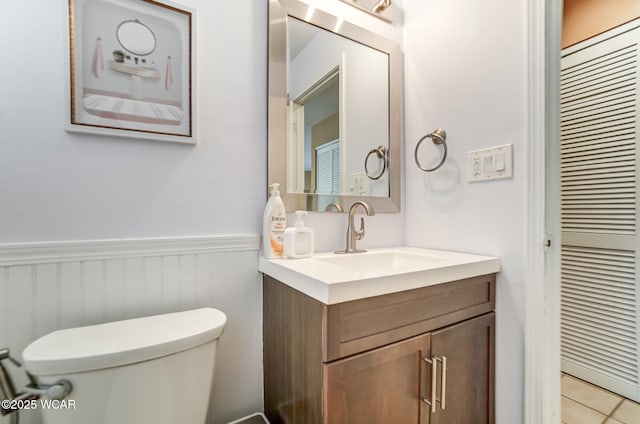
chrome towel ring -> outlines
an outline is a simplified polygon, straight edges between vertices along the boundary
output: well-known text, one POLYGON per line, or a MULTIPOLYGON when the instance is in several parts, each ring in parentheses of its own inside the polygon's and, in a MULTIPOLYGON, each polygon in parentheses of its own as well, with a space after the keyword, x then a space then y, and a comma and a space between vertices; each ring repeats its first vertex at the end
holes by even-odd
POLYGON ((431 133, 427 134, 420 139, 417 144, 415 149, 414 156, 415 161, 417 165, 422 171, 427 172, 431 172, 436 170, 441 167, 444 163, 447 157, 446 132, 442 129, 437 129, 431 133), (443 155, 441 161, 437 165, 432 168, 427 168, 423 167, 418 158, 418 151, 421 144, 426 138, 431 138, 433 143, 436 145, 443 145, 444 149, 443 155))
POLYGON ((382 177, 386 170, 387 166, 387 148, 381 145, 376 148, 371 150, 366 156, 364 163, 365 171, 368 178, 373 180, 377 180, 382 177), (370 156, 375 153, 378 158, 383 159, 383 168, 379 175, 375 176, 371 176, 368 169, 368 160, 370 156))

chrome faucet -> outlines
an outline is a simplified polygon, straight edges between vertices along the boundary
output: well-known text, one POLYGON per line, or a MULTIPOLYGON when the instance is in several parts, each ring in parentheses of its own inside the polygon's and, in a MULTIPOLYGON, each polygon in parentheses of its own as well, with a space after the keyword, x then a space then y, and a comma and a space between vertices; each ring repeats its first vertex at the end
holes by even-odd
POLYGON ((344 212, 344 211, 341 205, 337 202, 331 202, 333 203, 329 203, 325 208, 325 212, 329 212, 333 207, 337 212, 341 213, 344 212))
POLYGON ((368 216, 373 216, 375 213, 371 205, 363 201, 355 201, 350 208, 348 214, 348 226, 346 236, 346 247, 344 251, 336 251, 337 254, 356 253, 366 252, 367 250, 357 249, 356 245, 356 241, 364 238, 365 234, 365 229, 364 218, 361 218, 360 226, 360 230, 355 230, 355 225, 354 220, 356 211, 358 206, 362 206, 365 210, 368 216))

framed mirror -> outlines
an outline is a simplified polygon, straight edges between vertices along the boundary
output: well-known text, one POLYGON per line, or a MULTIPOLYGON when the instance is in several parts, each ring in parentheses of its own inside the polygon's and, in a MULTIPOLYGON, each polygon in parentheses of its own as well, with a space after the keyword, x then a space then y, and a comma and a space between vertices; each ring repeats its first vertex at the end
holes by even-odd
POLYGON ((374 33, 296 0, 271 0, 269 36, 269 183, 280 182, 281 194, 287 210, 325 211, 346 210, 357 200, 366 200, 379 212, 396 212, 400 210, 400 162, 401 57, 398 44, 374 33))

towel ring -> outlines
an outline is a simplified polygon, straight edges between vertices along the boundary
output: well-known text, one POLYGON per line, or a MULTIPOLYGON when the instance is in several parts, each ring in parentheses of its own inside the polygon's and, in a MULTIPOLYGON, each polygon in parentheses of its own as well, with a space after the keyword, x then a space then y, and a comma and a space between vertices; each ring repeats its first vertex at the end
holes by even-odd
POLYGON ((373 180, 377 180, 382 177, 386 170, 387 166, 387 148, 381 145, 376 148, 371 150, 367 155, 364 162, 365 171, 368 178, 373 180), (383 168, 379 175, 375 176, 371 176, 368 170, 368 160, 370 156, 375 153, 378 158, 383 159, 383 168))
POLYGON ((437 129, 431 133, 427 134, 420 139, 417 144, 415 149, 414 156, 415 161, 417 165, 422 171, 427 172, 431 172, 436 170, 441 167, 444 163, 447 157, 446 132, 442 129, 437 129), (441 161, 437 165, 432 168, 427 168, 423 167, 419 161, 418 156, 418 151, 421 144, 426 138, 431 138, 433 143, 436 145, 443 145, 444 151, 441 161))

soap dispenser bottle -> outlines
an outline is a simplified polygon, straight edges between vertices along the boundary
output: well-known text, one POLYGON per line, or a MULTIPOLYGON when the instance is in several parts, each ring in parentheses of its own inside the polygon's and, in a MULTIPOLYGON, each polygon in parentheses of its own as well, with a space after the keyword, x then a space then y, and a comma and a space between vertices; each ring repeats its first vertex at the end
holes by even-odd
POLYGON ((263 243, 264 257, 268 259, 278 259, 283 257, 283 236, 286 225, 286 215, 285 208, 278 189, 279 183, 274 183, 270 185, 271 189, 271 194, 266 204, 263 216, 263 243))
POLYGON ((301 220, 303 215, 307 214, 307 211, 296 211, 297 219, 293 227, 287 228, 284 233, 284 256, 291 258, 302 258, 311 256, 314 252, 314 248, 315 242, 313 229, 304 226, 304 222, 301 220))

